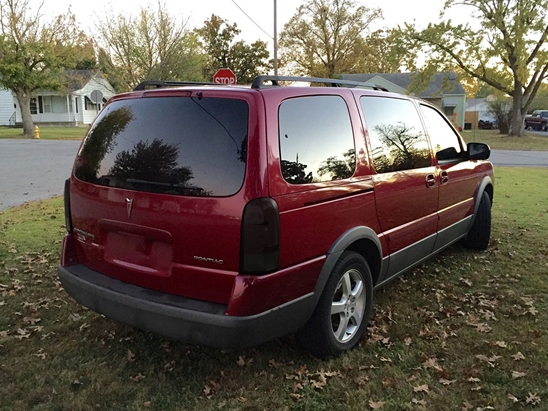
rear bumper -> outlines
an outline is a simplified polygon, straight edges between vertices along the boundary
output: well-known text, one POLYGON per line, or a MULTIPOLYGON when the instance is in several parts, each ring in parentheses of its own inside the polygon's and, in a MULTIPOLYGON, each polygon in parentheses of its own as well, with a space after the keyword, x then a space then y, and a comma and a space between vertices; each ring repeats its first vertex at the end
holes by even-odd
POLYGON ((269 310, 252 316, 238 317, 225 315, 226 305, 200 301, 150 290, 120 281, 98 273, 82 265, 73 265, 67 267, 59 266, 57 271, 64 288, 77 302, 107 317, 133 326, 140 329, 160 334, 189 343, 229 349, 250 347, 299 330, 304 327, 313 308, 314 300, 312 293, 269 310))

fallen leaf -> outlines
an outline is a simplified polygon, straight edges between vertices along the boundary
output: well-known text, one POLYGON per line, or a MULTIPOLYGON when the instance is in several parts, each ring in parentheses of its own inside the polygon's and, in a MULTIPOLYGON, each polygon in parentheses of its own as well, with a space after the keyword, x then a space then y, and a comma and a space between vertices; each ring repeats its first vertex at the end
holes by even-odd
POLYGON ((515 361, 520 361, 525 359, 525 356, 520 352, 517 353, 513 355, 512 356, 515 361))
POLYGON ((385 402, 379 401, 381 402, 375 402, 371 400, 370 399, 369 404, 370 408, 373 409, 380 409, 384 406, 385 402))
POLYGON ((470 402, 466 401, 465 400, 462 407, 462 411, 467 411, 473 408, 473 406, 470 402))
POLYGON ((406 346, 410 346, 412 344, 412 340, 411 337, 406 337, 404 340, 404 342, 406 346))
POLYGON ((237 362, 238 365, 242 367, 245 366, 247 366, 253 363, 253 358, 247 360, 245 356, 239 356, 237 362))
POLYGON ((537 393, 533 393, 529 392, 526 398, 526 403, 529 404, 533 405, 537 405, 541 402, 541 398, 539 397, 537 393))
POLYGON ((359 377, 355 378, 354 382, 359 386, 360 386, 367 385, 365 384, 369 381, 369 377, 365 376, 361 376, 363 377, 359 377))
POLYGON ((496 341, 495 344, 496 345, 499 347, 503 348, 507 348, 507 343, 503 341, 496 341))
POLYGON ((274 359, 270 359, 272 360, 269 360, 269 366, 273 368, 277 369, 284 365, 283 363, 280 363, 274 360, 274 359))
POLYGON ((514 396, 515 395, 509 394, 507 396, 508 399, 514 403, 520 402, 519 401, 519 399, 514 396))
POLYGON ((473 286, 473 284, 471 280, 463 278, 460 278, 459 280, 468 286, 471 287, 473 286))
POLYGON ((150 408, 151 406, 151 401, 147 401, 143 404, 145 408, 150 408))
POLYGON ((128 349, 127 352, 127 357, 126 357, 128 362, 134 362, 135 360, 135 355, 132 351, 128 349))
POLYGON ((442 378, 439 380, 440 384, 445 385, 449 385, 454 383, 458 380, 454 379, 456 380, 447 380, 442 378))
POLYGON ((468 380, 468 382, 477 383, 481 382, 482 381, 478 378, 474 377, 470 377, 468 380))
POLYGON ((137 374, 137 375, 130 377, 130 381, 135 382, 135 383, 139 382, 144 379, 145 379, 145 375, 143 375, 140 373, 137 374))
POLYGON ((412 401, 413 405, 414 404, 425 406, 427 405, 427 402, 424 400, 420 400, 413 398, 412 401))
POLYGON ((512 379, 518 379, 523 377, 527 374, 525 373, 516 371, 512 371, 512 379))
POLYGON ((428 385, 424 384, 426 385, 417 386, 413 388, 414 392, 429 392, 429 388, 428 385))

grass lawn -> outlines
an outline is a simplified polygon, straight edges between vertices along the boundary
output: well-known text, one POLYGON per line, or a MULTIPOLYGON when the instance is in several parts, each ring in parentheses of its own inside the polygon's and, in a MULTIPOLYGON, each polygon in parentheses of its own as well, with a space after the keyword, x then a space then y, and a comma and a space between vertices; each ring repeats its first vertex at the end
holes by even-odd
POLYGON ((0 213, 0 410, 361 410, 546 410, 548 406, 548 245, 545 234, 548 230, 548 169, 497 168, 491 245, 486 252, 470 252, 457 245, 385 287, 375 295, 374 312, 368 336, 356 350, 323 362, 310 356, 289 336, 246 351, 226 352, 182 343, 116 323, 78 305, 63 290, 55 275, 64 223, 61 198, 27 204, 0 213))
POLYGON ((498 130, 473 130, 460 132, 466 142, 480 142, 488 144, 492 149, 505 150, 515 150, 538 151, 548 151, 548 133, 542 134, 536 134, 527 132, 521 137, 511 137, 507 135, 500 135, 498 130))
MULTIPOLYGON (((77 127, 54 127, 40 126, 40 139, 82 139, 87 131, 87 126, 77 127)), ((23 128, 14 128, 0 127, 0 139, 10 138, 11 139, 28 139, 28 137, 23 137, 23 128)))

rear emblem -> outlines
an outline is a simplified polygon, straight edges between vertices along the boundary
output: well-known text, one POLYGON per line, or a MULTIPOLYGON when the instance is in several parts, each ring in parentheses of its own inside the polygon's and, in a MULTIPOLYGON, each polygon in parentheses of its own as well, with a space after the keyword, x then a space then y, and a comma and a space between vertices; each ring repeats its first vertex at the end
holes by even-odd
POLYGON ((133 199, 127 198, 126 199, 127 214, 129 220, 131 217, 133 203, 133 199))

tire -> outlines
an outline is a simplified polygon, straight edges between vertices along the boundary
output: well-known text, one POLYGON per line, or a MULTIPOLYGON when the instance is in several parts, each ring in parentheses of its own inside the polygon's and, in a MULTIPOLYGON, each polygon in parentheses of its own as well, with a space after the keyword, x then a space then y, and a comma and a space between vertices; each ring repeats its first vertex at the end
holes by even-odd
POLYGON ((365 259, 359 253, 347 251, 343 253, 330 275, 314 312, 305 328, 297 336, 302 344, 310 353, 319 358, 324 358, 338 355, 357 346, 365 332, 368 325, 372 307, 373 288, 371 272, 365 259))
POLYGON ((465 247, 477 250, 483 250, 487 249, 490 240, 491 224, 491 201, 489 195, 485 192, 483 192, 474 222, 467 235, 464 241, 465 247))
POLYGON ((541 131, 545 131, 547 130, 547 126, 544 122, 541 126, 541 131))

